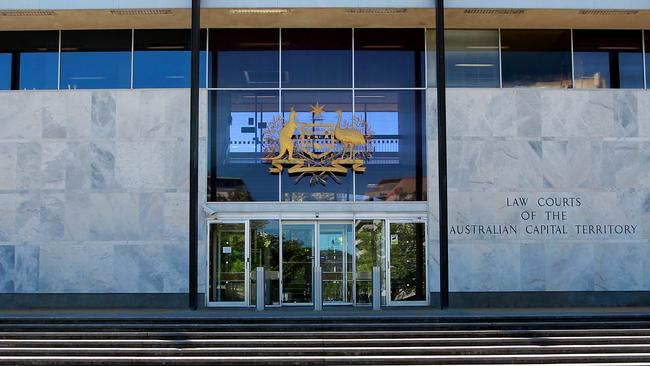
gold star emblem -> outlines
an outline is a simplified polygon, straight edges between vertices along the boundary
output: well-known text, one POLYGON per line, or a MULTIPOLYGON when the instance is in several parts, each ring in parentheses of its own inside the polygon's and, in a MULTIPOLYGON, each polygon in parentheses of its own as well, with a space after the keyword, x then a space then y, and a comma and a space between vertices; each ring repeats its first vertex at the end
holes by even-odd
POLYGON ((325 107, 324 105, 322 106, 317 102, 315 106, 313 105, 311 105, 311 112, 313 113, 314 117, 318 117, 320 115, 325 111, 324 107, 325 107))

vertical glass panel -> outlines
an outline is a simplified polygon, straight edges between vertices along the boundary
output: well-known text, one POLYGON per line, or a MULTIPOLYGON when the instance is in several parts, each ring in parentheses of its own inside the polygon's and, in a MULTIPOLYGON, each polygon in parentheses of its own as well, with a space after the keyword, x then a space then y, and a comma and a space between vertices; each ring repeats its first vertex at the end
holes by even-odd
POLYGON ((210 91, 209 96, 209 120, 208 197, 209 201, 277 201, 279 197, 278 177, 268 172, 270 165, 265 163, 262 143, 263 133, 267 127, 278 115, 278 93, 267 91, 210 91))
MULTIPOLYGON (((497 30, 447 30, 445 34, 446 60, 446 86, 451 87, 500 87, 499 61, 499 35, 497 30)), ((428 30, 427 39, 429 55, 428 61, 429 67, 428 74, 429 86, 435 86, 435 30, 428 30)))
POLYGON ((58 57, 58 31, 2 31, 0 35, 0 89, 4 90, 15 89, 57 89, 58 57))
POLYGON ((314 255, 313 253, 315 241, 315 226, 313 223, 307 224, 297 224, 283 223, 282 228, 282 260, 283 292, 282 299, 283 303, 311 303, 313 290, 312 283, 313 261, 314 255))
POLYGON ((364 28, 355 30, 355 87, 367 88, 384 87, 422 87, 424 83, 425 67, 424 59, 425 33, 423 29, 374 29, 364 28))
POLYGON ((264 289, 265 298, 264 303, 267 305, 276 305, 280 303, 279 250, 279 220, 250 220, 250 257, 251 269, 250 280, 251 284, 250 289, 250 305, 256 304, 256 291, 257 293, 256 273, 257 267, 264 267, 265 278, 264 289))
POLYGON ((365 172, 356 174, 356 200, 361 201, 426 201, 426 167, 424 163, 426 155, 424 111, 424 97, 422 91, 409 91, 358 91, 355 95, 355 112, 357 117, 367 122, 371 137, 372 156, 367 163, 365 172))
POLYGON ((384 234, 384 220, 361 220, 356 223, 355 234, 356 260, 356 304, 372 304, 372 277, 373 267, 379 267, 381 271, 381 285, 384 286, 383 280, 385 271, 383 258, 384 254, 383 251, 385 239, 384 234))
POLYGON ((646 83, 646 88, 650 88, 650 31, 646 30, 644 34, 645 46, 645 53, 646 83))
POLYGON ((503 87, 534 87, 567 88, 572 86, 571 62, 571 35, 569 30, 501 30, 503 87))
POLYGON ((352 87, 352 29, 282 29, 282 72, 284 76, 283 87, 352 87))
MULTIPOLYGON (((350 125, 352 118, 352 91, 288 91, 283 93, 282 106, 285 121, 289 120, 289 113, 293 107, 298 113, 297 119, 298 125, 294 135, 294 156, 307 159, 306 165, 318 164, 322 161, 342 153, 342 145, 335 142, 331 132, 335 129, 338 119, 337 109, 342 111, 342 120, 339 127, 344 128, 350 125), (320 159, 312 161, 302 153, 304 149, 313 149, 312 141, 318 144, 322 143, 325 147, 316 150, 324 152, 333 147, 332 153, 320 159), (313 113, 311 108, 318 104, 326 109, 324 113, 319 114, 313 113), (328 135, 325 130, 331 131, 328 135), (304 132, 304 138, 301 143, 304 132)), ((340 173, 324 174, 322 182, 312 180, 313 175, 290 174, 286 168, 282 173, 282 201, 351 201, 353 179, 351 169, 346 173, 340 173)))
POLYGON ((323 301, 327 303, 347 303, 352 302, 353 274, 353 259, 354 249, 352 235, 352 224, 319 224, 319 238, 320 266, 322 271, 323 291, 323 301))
POLYGON ((270 88, 279 86, 279 29, 210 29, 209 46, 210 50, 209 63, 209 86, 215 88, 270 88))
POLYGON ((389 260, 390 266, 390 296, 391 301, 407 302, 412 301, 426 301, 426 282, 425 227, 424 223, 391 223, 389 236, 390 256, 389 260))
POLYGON ((241 223, 227 224, 211 224, 210 235, 210 266, 209 298, 211 302, 241 302, 245 301, 245 224, 241 223))
POLYGON ((131 30, 85 30, 83 31, 63 31, 61 42, 62 53, 61 58, 61 89, 92 89, 115 88, 130 88, 131 68, 131 30))
MULTIPOLYGON (((191 40, 191 31, 187 29, 165 30, 135 30, 134 35, 134 88, 190 88, 191 40)), ((206 31, 202 30, 199 76, 200 87, 205 87, 205 44, 206 31)))
POLYGON ((577 88, 644 88, 643 74, 642 34, 639 30, 573 30, 575 83, 577 88))

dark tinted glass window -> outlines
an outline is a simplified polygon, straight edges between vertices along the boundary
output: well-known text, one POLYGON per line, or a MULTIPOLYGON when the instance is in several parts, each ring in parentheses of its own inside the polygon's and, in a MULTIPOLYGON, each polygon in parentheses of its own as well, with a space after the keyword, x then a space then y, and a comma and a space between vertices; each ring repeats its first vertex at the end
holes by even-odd
POLYGON ((279 197, 278 176, 269 173, 269 165, 265 163, 262 142, 264 131, 279 114, 278 109, 279 104, 278 92, 256 91, 212 91, 209 95, 209 122, 208 201, 277 201, 279 197))
POLYGON ((282 29, 282 72, 287 77, 283 81, 283 87, 352 87, 352 31, 348 29, 282 29))
POLYGON ((355 29, 355 87, 420 87, 424 85, 425 66, 424 61, 424 29, 355 29))
MULTIPOLYGON (((190 88, 191 38, 191 31, 187 29, 178 29, 176 30, 135 30, 134 35, 134 88, 190 88)), ((205 88, 205 58, 206 54, 205 47, 205 39, 206 33, 203 29, 201 42, 200 63, 200 86, 205 88)))
MULTIPOLYGON (((451 87, 500 87, 499 59, 499 36, 497 30, 446 30, 445 35, 446 59, 446 86, 451 87)), ((427 43, 430 54, 428 61, 429 66, 428 79, 429 86, 435 86, 435 30, 429 30, 427 37, 427 43)))
MULTIPOLYGON (((295 149, 297 156, 303 147, 300 142, 303 131, 309 135, 322 136, 315 142, 326 146, 330 142, 331 135, 324 132, 328 127, 331 132, 338 121, 337 109, 342 111, 342 119, 340 123, 341 129, 349 125, 352 119, 352 91, 288 91, 283 93, 282 100, 282 109, 285 121, 289 120, 289 112, 293 107, 298 113, 296 120, 298 124, 295 134, 295 149), (325 112, 321 114, 311 113, 312 109, 317 103, 324 108, 325 112), (323 127, 313 126, 313 124, 323 124, 330 125, 323 127)), ((351 169, 345 174, 325 175, 326 180, 323 184, 311 181, 311 175, 289 174, 286 168, 282 174, 282 200, 287 201, 351 201, 353 192, 352 186, 353 180, 351 169)), ((340 153, 341 145, 336 143, 333 150, 334 154, 340 153)), ((317 151, 326 151, 326 147, 317 151)), ((305 141, 311 141, 308 136, 305 141)))
POLYGON ((20 32, 9 31, 0 33, 0 89, 57 89, 58 58, 58 31, 38 31, 20 32))
POLYGON ((210 42, 209 71, 210 87, 231 88, 256 88, 279 87, 279 29, 212 29, 210 33, 210 42))
POLYGON ((62 53, 61 58, 61 89, 130 88, 131 58, 131 30, 93 30, 91 31, 63 31, 61 42, 62 53))
POLYGON ((573 34, 574 46, 574 66, 576 87, 581 88, 644 88, 643 74, 642 31, 616 30, 574 30, 573 34))
POLYGON ((366 122, 372 136, 371 141, 372 157, 367 163, 366 172, 356 174, 356 198, 359 202, 363 200, 382 201, 419 201, 426 200, 426 171, 425 160, 426 152, 424 130, 424 94, 420 91, 357 91, 355 95, 355 112, 358 117, 366 122))
POLYGON ((571 87, 572 80, 571 69, 571 35, 569 30, 501 30, 503 87, 539 87, 562 88, 571 87))

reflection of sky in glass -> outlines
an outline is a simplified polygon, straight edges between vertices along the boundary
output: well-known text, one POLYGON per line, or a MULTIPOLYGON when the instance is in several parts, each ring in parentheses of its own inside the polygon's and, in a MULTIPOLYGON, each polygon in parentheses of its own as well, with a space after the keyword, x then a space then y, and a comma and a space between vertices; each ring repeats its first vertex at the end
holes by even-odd
MULTIPOLYGON (((58 61, 58 54, 55 52, 20 52, 19 89, 56 89, 58 61)), ((0 53, 0 89, 7 90, 11 89, 12 63, 12 53, 0 53)))
POLYGON ((11 63, 12 58, 11 54, 4 53, 0 53, 0 90, 9 90, 11 87, 11 67, 12 61, 11 63))
MULTIPOLYGON (((134 51, 134 88, 190 88, 190 73, 191 51, 181 50, 183 51, 134 51)), ((205 87, 205 63, 206 51, 201 51, 200 56, 199 76, 200 87, 205 87)))
POLYGON ((629 53, 625 52, 619 54, 620 86, 622 88, 643 88, 643 62, 642 53, 629 53))
POLYGON ((57 89, 58 52, 30 52, 28 53, 21 53, 20 60, 20 89, 57 89))
POLYGON ((107 51, 105 52, 63 52, 61 56, 61 89, 89 89, 112 88, 130 88, 130 52, 126 51, 107 51))

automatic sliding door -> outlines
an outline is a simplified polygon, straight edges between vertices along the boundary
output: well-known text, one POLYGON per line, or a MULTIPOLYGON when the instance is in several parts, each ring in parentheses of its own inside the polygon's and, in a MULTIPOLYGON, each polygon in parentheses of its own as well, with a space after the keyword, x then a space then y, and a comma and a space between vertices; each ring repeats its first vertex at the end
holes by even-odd
POLYGON ((282 302, 285 304, 308 304, 312 303, 313 288, 313 265, 315 245, 315 223, 283 223, 282 228, 282 302))
POLYGON ((426 281, 426 253, 425 224, 418 222, 391 222, 389 227, 388 250, 388 279, 390 295, 390 304, 426 305, 427 296, 426 281))
POLYGON ((354 249, 352 235, 352 224, 336 223, 319 223, 319 243, 320 266, 322 271, 323 293, 323 302, 331 304, 347 304, 352 303, 353 285, 353 259, 354 249))

